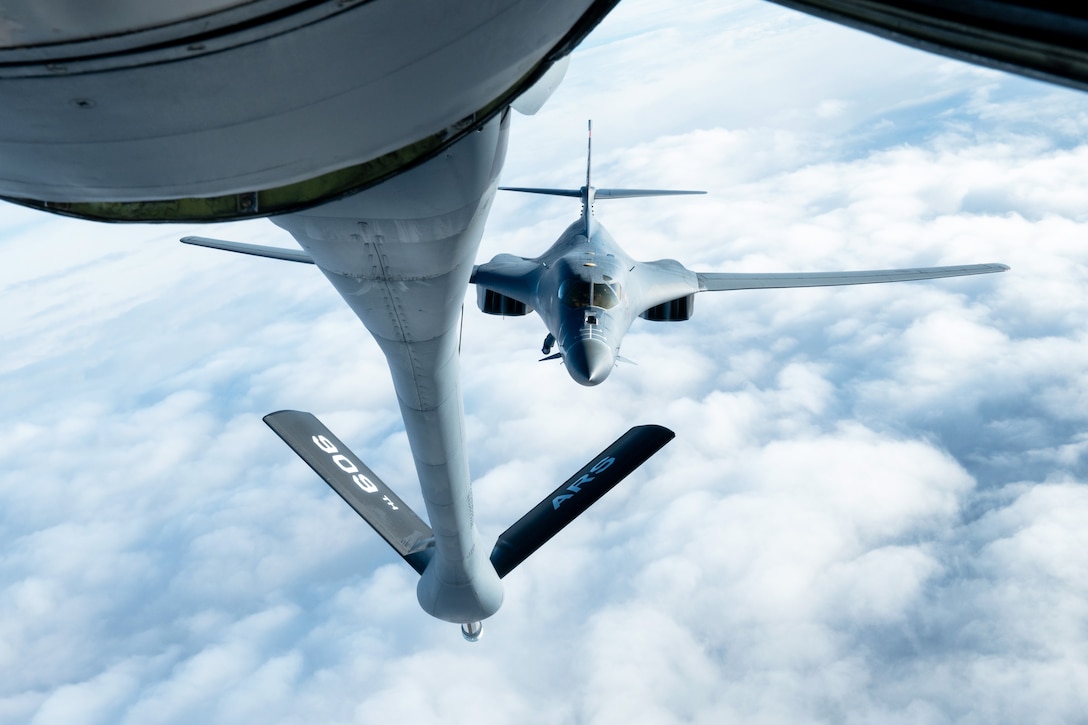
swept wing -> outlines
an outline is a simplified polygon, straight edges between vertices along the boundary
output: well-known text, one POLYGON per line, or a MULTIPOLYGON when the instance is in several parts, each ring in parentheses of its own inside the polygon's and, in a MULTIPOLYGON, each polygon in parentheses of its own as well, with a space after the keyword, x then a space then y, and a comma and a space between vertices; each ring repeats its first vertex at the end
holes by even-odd
POLYGON ((1002 263, 901 269, 803 273, 696 273, 700 291, 716 291, 854 285, 918 280, 1005 272, 1010 268, 1002 263))

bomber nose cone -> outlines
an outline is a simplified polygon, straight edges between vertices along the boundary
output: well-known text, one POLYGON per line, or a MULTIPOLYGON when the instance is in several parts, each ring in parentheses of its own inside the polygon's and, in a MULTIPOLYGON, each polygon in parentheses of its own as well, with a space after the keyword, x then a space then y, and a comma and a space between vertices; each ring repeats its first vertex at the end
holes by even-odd
POLYGON ((608 345, 596 339, 583 339, 573 344, 564 355, 564 361, 571 377, 580 384, 586 386, 593 386, 602 382, 606 379, 614 365, 612 352, 608 345))

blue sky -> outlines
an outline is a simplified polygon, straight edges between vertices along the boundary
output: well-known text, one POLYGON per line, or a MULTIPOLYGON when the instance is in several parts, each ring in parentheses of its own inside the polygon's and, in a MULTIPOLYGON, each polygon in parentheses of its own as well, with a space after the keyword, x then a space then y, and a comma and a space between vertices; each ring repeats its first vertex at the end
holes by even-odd
MULTIPOLYGON (((500 531, 634 422, 657 422, 678 431, 675 442, 507 579, 507 600, 476 647, 417 608, 413 573, 262 424, 261 415, 283 407, 314 411, 418 510, 423 510, 387 371, 377 347, 315 269, 180 246, 175 239, 189 233, 288 246, 293 242, 267 221, 206 227, 97 225, 0 207, 0 667, 0 721, 45 723, 316 722, 1071 722, 1088 710, 1088 488, 1088 247, 1086 235, 1088 96, 910 50, 761 2, 672 3, 625 0, 575 54, 565 82, 537 117, 515 117, 503 183, 577 187, 584 175, 584 120, 594 119, 594 181, 604 186, 706 188, 708 197, 599 203, 598 218, 636 258, 675 257, 697 271, 813 271, 990 262, 1012 265, 1006 275, 858 288, 702 294, 687 324, 637 323, 624 342, 625 364, 601 388, 580 389, 557 364, 536 363, 544 329, 536 318, 496 319, 466 307, 463 369, 477 515, 485 539, 500 531)), ((571 200, 499 195, 479 255, 540 253, 578 213, 571 200)))

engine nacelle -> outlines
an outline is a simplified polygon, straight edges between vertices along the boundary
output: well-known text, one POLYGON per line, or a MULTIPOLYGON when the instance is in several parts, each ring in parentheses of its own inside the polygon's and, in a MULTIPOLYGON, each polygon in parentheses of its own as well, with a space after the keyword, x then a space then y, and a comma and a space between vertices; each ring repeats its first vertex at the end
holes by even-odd
POLYGON ((480 310, 487 314, 507 316, 524 316, 533 310, 522 302, 482 286, 477 286, 477 300, 480 310))
POLYGON ((694 293, 657 305, 648 309, 639 316, 644 319, 652 321, 684 321, 689 320, 693 313, 694 301, 694 293))

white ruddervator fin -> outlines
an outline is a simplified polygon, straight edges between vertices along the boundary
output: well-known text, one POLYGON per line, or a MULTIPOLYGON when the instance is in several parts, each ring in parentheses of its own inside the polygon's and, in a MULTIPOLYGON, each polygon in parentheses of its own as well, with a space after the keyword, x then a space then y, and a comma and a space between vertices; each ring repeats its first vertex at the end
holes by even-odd
POLYGON ((897 282, 1005 272, 1010 268, 1003 264, 975 264, 969 265, 902 269, 804 273, 697 273, 699 291, 718 291, 852 285, 897 282))
POLYGON ((196 236, 188 236, 180 239, 182 243, 250 255, 301 263, 313 264, 311 257, 303 251, 228 241, 196 236))

